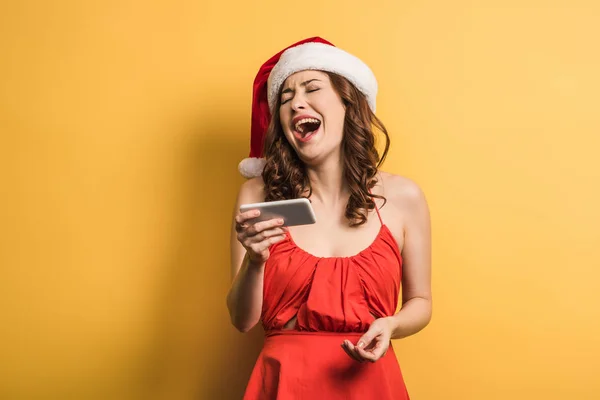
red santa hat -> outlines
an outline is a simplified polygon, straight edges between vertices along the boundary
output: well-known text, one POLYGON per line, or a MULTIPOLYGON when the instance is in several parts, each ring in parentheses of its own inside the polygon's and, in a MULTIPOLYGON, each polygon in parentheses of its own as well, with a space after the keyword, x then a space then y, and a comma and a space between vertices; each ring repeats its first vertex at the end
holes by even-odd
POLYGON ((263 146, 265 136, 278 95, 282 85, 289 76, 297 72, 305 70, 317 70, 335 73, 345 78, 364 94, 372 111, 376 110, 377 81, 372 71, 366 64, 356 57, 336 47, 331 43, 319 37, 312 37, 298 42, 280 51, 264 63, 259 70, 254 81, 253 92, 251 126, 251 141, 249 157, 240 162, 238 168, 243 177, 249 178, 260 176, 264 170, 263 146))

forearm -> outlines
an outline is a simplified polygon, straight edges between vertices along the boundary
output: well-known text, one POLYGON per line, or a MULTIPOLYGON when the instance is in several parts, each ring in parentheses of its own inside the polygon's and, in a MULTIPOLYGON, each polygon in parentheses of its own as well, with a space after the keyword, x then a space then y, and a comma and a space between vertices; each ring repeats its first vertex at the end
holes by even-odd
POLYGON ((245 257, 243 263, 233 282, 227 297, 227 303, 232 323, 236 328, 242 332, 247 332, 259 321, 262 307, 264 264, 260 265, 252 265, 248 261, 245 257))
POLYGON ((432 310, 431 299, 420 297, 415 297, 404 303, 400 311, 391 317, 388 317, 391 324, 392 332, 391 339, 400 339, 414 334, 426 327, 431 319, 432 310))

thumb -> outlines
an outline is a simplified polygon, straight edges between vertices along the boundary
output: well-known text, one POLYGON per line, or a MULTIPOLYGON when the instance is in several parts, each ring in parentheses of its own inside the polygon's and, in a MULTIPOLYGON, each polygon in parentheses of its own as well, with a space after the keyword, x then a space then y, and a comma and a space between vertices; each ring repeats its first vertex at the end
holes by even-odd
POLYGON ((356 346, 362 349, 363 349, 370 343, 374 340, 377 335, 376 334, 373 328, 371 327, 359 340, 356 346))

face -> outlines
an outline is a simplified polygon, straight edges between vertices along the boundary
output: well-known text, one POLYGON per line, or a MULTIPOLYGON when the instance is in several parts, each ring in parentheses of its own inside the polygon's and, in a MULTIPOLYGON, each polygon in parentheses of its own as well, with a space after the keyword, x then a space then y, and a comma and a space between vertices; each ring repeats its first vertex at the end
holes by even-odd
POLYGON ((340 97, 333 87, 328 75, 324 72, 307 70, 296 73, 287 78, 282 87, 281 98, 281 105, 279 110, 280 120, 285 136, 295 150, 302 161, 309 165, 316 165, 333 156, 339 156, 342 143, 345 112, 345 107, 340 97))

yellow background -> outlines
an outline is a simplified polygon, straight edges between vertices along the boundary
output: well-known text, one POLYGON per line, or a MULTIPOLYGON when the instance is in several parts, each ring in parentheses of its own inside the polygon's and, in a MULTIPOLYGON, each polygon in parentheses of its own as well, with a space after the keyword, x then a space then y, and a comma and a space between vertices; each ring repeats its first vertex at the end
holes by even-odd
POLYGON ((381 85, 377 112, 391 133, 392 148, 384 170, 414 178, 428 195, 433 222, 434 318, 421 334, 394 343, 413 399, 420 400, 455 399, 600 399, 600 189, 600 111, 600 53, 598 49, 600 4, 592 0, 384 1, 229 2, 176 0, 156 1, 104 1, 6 2, 0 15, 1 66, 0 70, 1 196, 0 219, 0 399, 239 399, 262 341, 259 329, 242 336, 230 326, 224 300, 229 284, 228 246, 229 220, 240 178, 236 163, 248 153, 252 79, 261 63, 281 48, 307 36, 320 35, 362 58, 373 68, 381 85))

